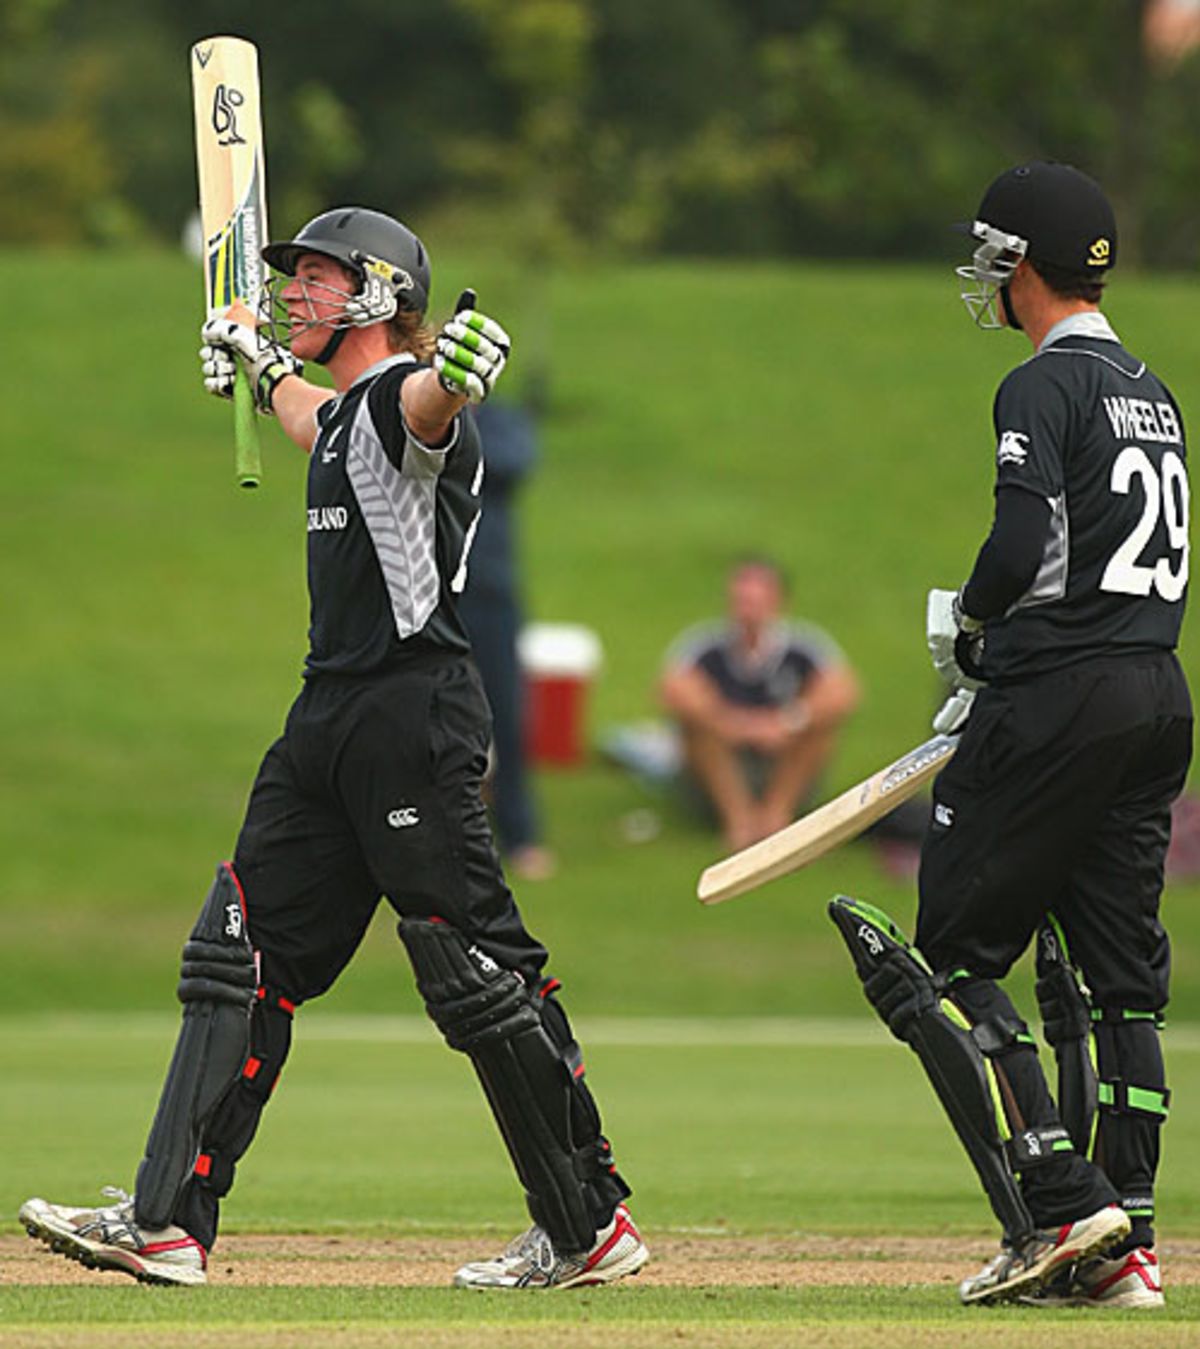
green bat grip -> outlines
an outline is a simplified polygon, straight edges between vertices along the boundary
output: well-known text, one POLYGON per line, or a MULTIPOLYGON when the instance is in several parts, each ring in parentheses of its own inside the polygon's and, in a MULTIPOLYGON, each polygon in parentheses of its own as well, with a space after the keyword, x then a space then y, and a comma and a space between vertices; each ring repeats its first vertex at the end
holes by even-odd
POLYGON ((258 487, 261 477, 261 451, 254 398, 247 371, 239 364, 234 384, 235 440, 236 468, 238 484, 246 489, 258 487))

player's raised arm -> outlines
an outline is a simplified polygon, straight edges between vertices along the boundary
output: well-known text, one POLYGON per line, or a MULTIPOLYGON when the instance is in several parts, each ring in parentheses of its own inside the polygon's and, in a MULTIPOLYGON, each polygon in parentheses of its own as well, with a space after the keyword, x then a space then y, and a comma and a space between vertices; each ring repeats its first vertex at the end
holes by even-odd
POLYGON ((455 313, 438 334, 431 369, 414 375, 402 385, 401 401, 406 423, 413 435, 427 445, 438 445, 446 439, 453 418, 467 402, 479 404, 489 396, 506 364, 512 343, 506 331, 493 319, 475 309, 476 296, 473 290, 464 290, 457 301, 455 313))
POLYGON ((284 432, 306 452, 310 451, 316 434, 315 412, 320 405, 334 396, 333 391, 313 384, 302 378, 303 363, 284 346, 265 337, 260 329, 228 319, 218 318, 206 321, 201 332, 204 343, 200 350, 205 387, 214 395, 232 398, 239 361, 244 366, 253 392, 256 406, 261 413, 277 415, 284 432))

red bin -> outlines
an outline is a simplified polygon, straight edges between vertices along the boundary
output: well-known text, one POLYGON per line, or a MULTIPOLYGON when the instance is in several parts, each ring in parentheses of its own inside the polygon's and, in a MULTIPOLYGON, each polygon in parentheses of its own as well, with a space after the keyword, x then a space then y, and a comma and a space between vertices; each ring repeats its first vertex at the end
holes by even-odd
POLYGON ((525 743, 527 755, 533 763, 565 766, 581 763, 586 751, 586 719, 588 695, 593 678, 601 665, 602 650, 598 635, 582 625, 538 623, 528 625, 521 631, 518 646, 526 693, 525 743))

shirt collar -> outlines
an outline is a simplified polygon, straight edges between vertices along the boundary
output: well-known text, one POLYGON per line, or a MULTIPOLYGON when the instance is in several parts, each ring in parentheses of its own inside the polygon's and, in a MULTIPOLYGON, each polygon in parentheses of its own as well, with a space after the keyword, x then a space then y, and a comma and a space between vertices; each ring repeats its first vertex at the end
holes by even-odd
POLYGON ((340 407, 340 403, 345 394, 360 384, 373 378, 389 367, 399 364, 416 362, 416 357, 410 352, 399 352, 382 359, 361 372, 343 392, 336 394, 334 398, 321 405, 318 411, 318 420, 321 420, 321 413, 326 418, 334 416, 340 407))
POLYGON ((415 363, 416 357, 410 352, 399 352, 391 355, 371 365, 352 381, 350 388, 354 387, 358 384, 374 377, 389 367, 403 363, 415 363))
POLYGON ((1119 343, 1120 340, 1104 314, 1096 309, 1072 314, 1060 320, 1051 327, 1038 348, 1039 352, 1054 343, 1066 337, 1077 336, 1119 343))
POLYGON ((753 676, 760 674, 763 670, 778 664, 787 648, 787 632, 783 621, 775 621, 765 629, 758 647, 752 653, 743 646, 740 633, 736 627, 729 628, 728 636, 731 661, 744 675, 753 676))

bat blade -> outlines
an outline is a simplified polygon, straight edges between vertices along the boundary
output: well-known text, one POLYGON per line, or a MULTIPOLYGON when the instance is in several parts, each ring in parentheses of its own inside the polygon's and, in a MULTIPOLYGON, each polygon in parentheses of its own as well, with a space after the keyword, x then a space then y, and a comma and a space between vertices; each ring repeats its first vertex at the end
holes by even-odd
MULTIPOLYGON (((206 309, 208 318, 227 316, 245 324, 257 324, 266 273, 260 251, 267 238, 264 144, 262 130, 258 54, 254 44, 240 37, 220 36, 200 40, 191 48, 191 62, 206 309)), ((248 378, 240 369, 235 390, 235 434, 238 480, 245 487, 258 486, 261 471, 258 435, 248 378)))
POLYGON ((913 795, 940 770, 957 749, 958 737, 938 734, 850 789, 774 834, 708 867, 701 875, 696 892, 701 902, 709 905, 727 900, 799 869, 855 837, 913 795))

